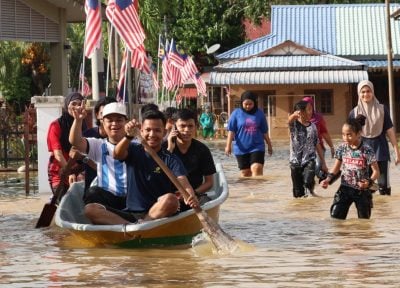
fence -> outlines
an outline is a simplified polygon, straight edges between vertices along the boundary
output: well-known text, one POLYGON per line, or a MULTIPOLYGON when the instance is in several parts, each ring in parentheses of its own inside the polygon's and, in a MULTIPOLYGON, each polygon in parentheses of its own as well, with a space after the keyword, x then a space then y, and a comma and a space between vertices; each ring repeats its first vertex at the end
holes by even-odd
POLYGON ((36 110, 32 107, 27 108, 22 116, 18 116, 4 103, 0 103, 0 171, 25 171, 25 182, 26 194, 29 194, 30 187, 29 182, 29 171, 37 169, 37 148, 36 125, 36 110))

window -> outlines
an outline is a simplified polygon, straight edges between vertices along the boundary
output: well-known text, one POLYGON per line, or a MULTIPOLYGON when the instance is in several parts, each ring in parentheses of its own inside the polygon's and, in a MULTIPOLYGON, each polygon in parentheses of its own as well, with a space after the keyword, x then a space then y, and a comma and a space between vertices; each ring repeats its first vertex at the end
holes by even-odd
POLYGON ((319 90, 304 90, 304 94, 309 95, 315 95, 315 103, 316 111, 317 111, 323 114, 332 114, 334 113, 333 108, 333 90, 331 89, 323 89, 319 90))
POLYGON ((266 116, 276 116, 276 92, 273 90, 269 91, 269 90, 265 91, 264 91, 262 96, 263 100, 263 111, 266 116), (268 111, 268 105, 269 107, 269 114, 268 111))

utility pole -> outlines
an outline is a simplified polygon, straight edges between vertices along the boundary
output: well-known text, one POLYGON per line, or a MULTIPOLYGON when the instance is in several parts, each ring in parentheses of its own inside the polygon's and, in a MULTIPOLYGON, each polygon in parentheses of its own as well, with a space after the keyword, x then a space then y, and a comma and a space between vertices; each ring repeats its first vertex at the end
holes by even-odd
POLYGON ((393 65, 392 60, 393 56, 392 45, 391 31, 390 20, 390 0, 385 0, 386 8, 386 23, 387 55, 387 59, 388 65, 387 63, 388 75, 388 82, 389 102, 390 116, 391 116, 394 127, 396 128, 396 116, 395 102, 393 74, 393 65))

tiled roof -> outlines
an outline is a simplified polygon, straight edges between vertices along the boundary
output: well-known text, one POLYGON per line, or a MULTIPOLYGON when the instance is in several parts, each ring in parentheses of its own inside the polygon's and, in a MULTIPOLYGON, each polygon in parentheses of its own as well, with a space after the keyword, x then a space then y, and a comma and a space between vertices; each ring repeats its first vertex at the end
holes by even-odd
MULTIPOLYGON (((301 45, 318 50, 325 53, 359 59, 383 59, 387 55, 386 46, 386 21, 385 4, 340 4, 336 5, 280 5, 272 6, 271 16, 272 34, 261 37, 218 55, 217 59, 224 60, 242 58, 257 54, 287 40, 291 40, 301 45)), ((400 23, 391 18, 392 41, 394 54, 400 58, 400 23)), ((400 8, 400 4, 391 4, 391 13, 400 8)))

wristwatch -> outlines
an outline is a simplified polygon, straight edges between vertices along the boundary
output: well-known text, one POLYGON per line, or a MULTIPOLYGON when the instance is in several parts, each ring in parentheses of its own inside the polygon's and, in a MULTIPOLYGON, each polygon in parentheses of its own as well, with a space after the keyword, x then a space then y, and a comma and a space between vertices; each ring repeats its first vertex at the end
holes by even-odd
POLYGON ((136 137, 134 136, 128 135, 126 132, 125 137, 126 138, 129 140, 132 140, 136 137))
POLYGON ((90 160, 90 158, 86 156, 82 159, 82 163, 87 164, 88 164, 88 163, 90 160))

